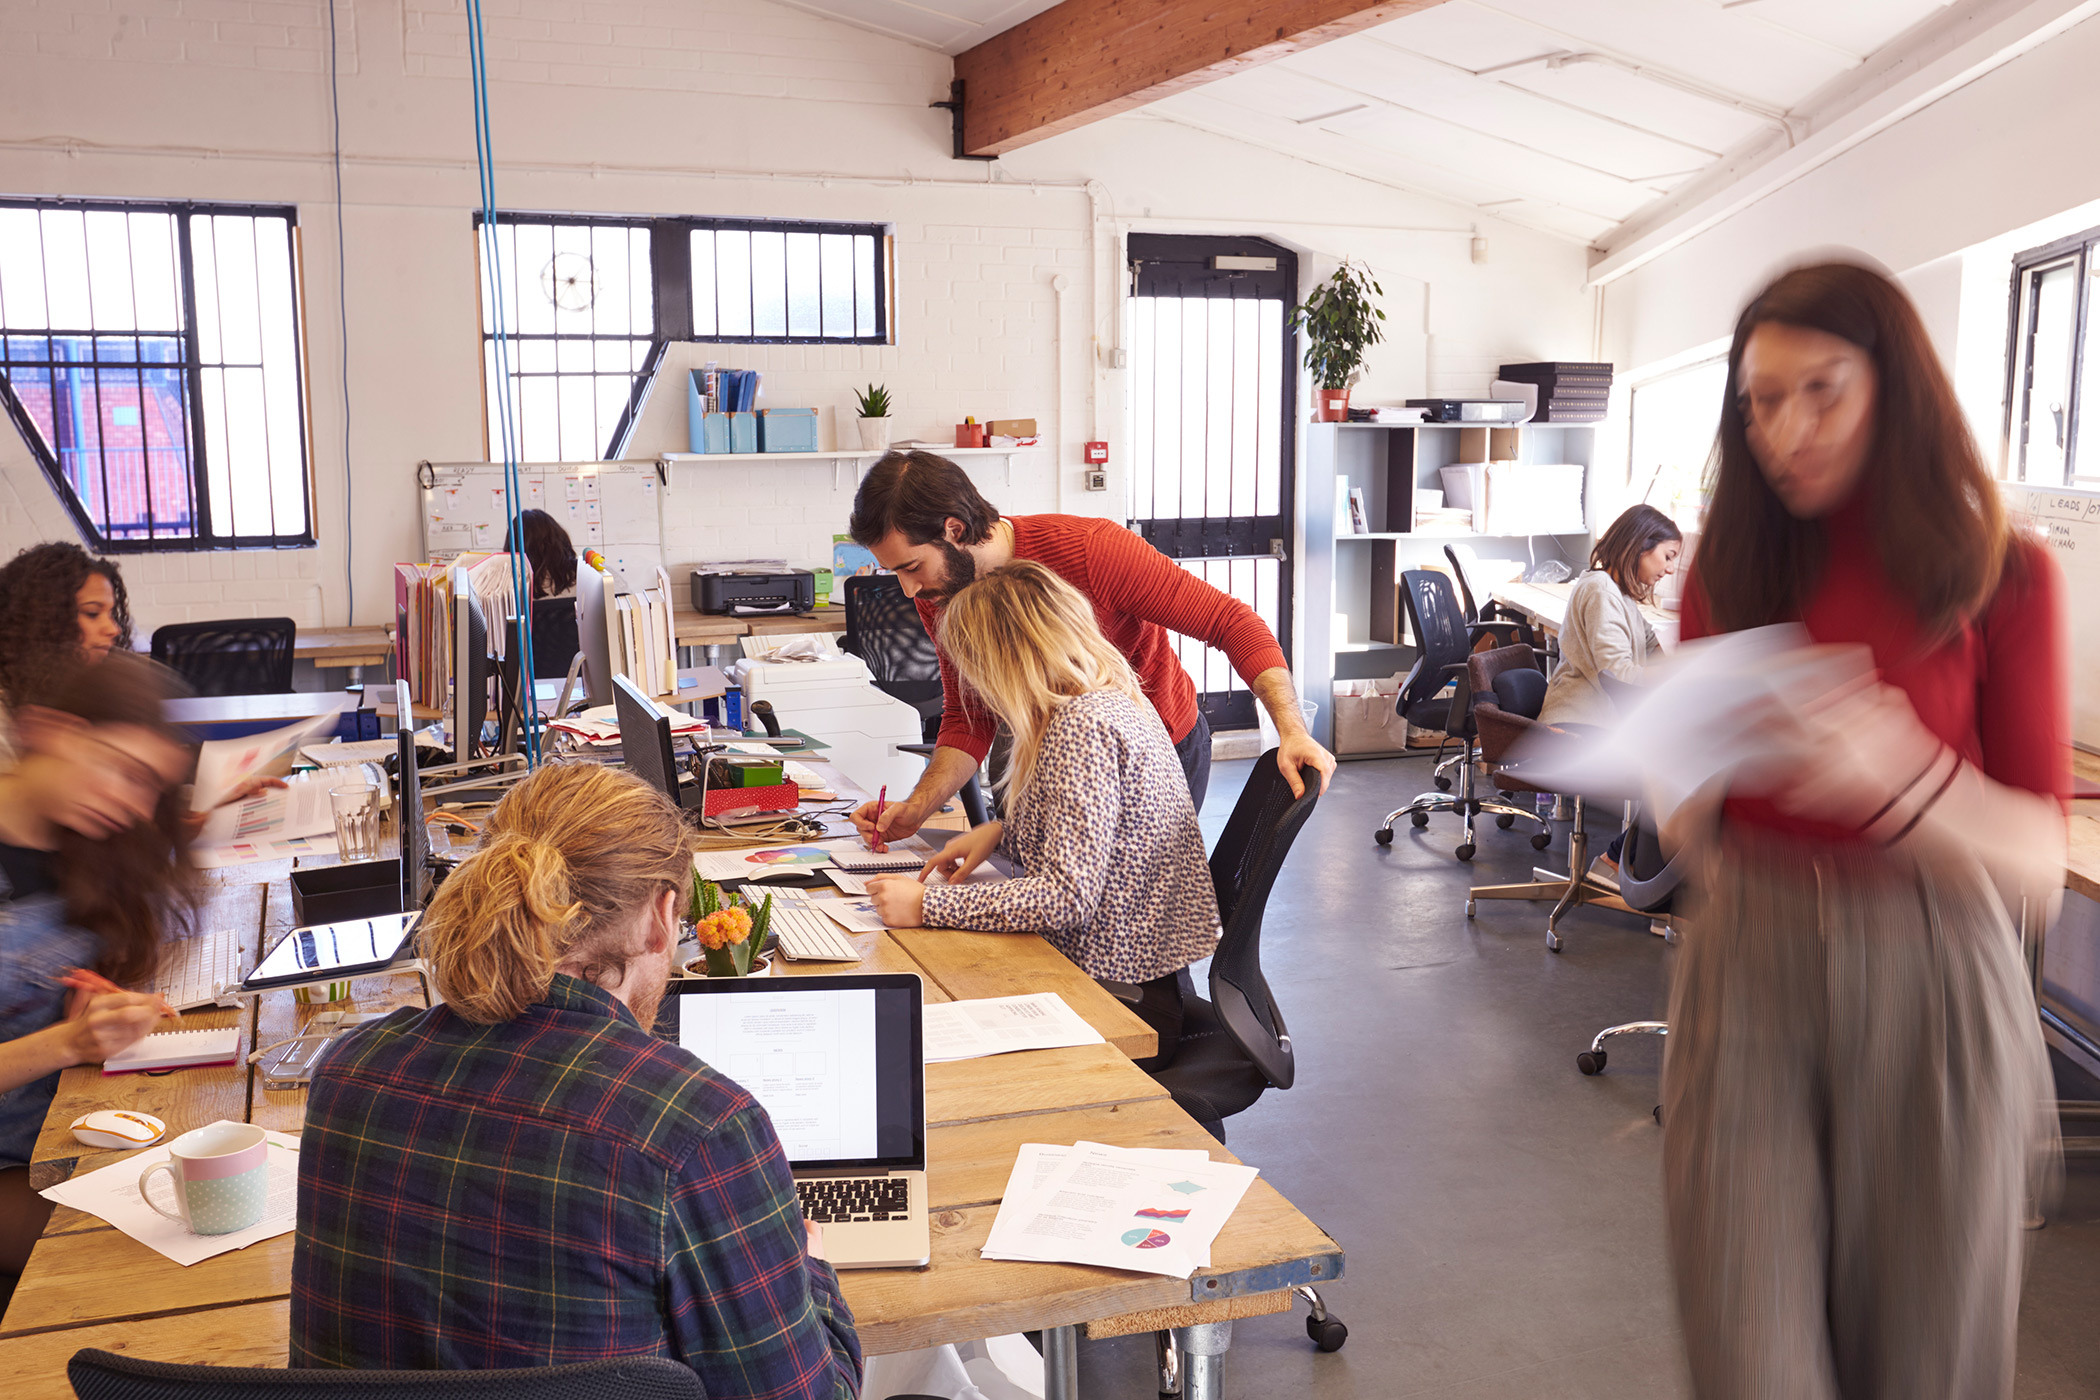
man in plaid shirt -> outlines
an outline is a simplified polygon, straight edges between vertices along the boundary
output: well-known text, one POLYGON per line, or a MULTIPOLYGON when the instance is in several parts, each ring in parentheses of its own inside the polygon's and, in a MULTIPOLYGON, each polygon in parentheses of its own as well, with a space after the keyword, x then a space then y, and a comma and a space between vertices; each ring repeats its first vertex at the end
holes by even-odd
POLYGON ((551 765, 518 786, 492 819, 481 850, 448 879, 422 925, 422 948, 448 1004, 398 1012, 340 1043, 313 1078, 302 1141, 292 1297, 292 1365, 380 1369, 529 1367, 627 1355, 668 1355, 693 1367, 710 1395, 749 1400, 853 1400, 863 1376, 860 1349, 835 1274, 801 1215, 788 1165, 765 1111, 738 1085, 647 1030, 661 997, 690 865, 682 823, 666 802, 630 776, 592 765, 551 765))

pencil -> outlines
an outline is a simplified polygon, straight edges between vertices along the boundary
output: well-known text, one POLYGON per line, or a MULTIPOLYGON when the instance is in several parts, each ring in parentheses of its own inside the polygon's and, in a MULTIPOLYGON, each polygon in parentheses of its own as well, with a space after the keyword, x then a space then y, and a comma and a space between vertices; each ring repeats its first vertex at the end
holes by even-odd
MULTIPOLYGON (((122 994, 127 990, 89 969, 74 968, 61 980, 62 984, 71 988, 97 993, 111 993, 122 994)), ((161 996, 159 1002, 164 1016, 180 1022, 183 1016, 161 996)))

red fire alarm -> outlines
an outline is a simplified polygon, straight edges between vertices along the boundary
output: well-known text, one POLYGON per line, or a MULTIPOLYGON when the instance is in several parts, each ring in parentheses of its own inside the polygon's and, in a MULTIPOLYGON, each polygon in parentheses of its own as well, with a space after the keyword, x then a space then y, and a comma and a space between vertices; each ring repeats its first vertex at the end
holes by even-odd
POLYGON ((1098 465, 1105 465, 1108 460, 1108 444, 1104 441, 1089 441, 1084 444, 1085 461, 1089 464, 1098 465))

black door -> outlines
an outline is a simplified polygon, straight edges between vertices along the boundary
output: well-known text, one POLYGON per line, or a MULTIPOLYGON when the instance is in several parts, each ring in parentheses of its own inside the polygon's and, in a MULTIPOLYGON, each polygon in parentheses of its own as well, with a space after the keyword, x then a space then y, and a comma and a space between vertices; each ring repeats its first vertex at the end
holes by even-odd
MULTIPOLYGON (((1296 373, 1285 317, 1298 288, 1295 256, 1276 244, 1258 238, 1131 234, 1128 243, 1130 287, 1125 342, 1129 352, 1126 403, 1131 451, 1128 510, 1130 527, 1191 572, 1253 607, 1290 652, 1291 572, 1287 551, 1293 523, 1296 373)), ((1254 698, 1221 654, 1188 637, 1175 642, 1213 729, 1248 728, 1256 723, 1254 698)))

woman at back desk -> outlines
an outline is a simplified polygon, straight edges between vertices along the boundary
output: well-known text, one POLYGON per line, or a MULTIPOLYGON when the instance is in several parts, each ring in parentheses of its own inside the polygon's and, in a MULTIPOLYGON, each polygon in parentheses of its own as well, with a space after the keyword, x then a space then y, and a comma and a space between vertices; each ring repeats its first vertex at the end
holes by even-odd
POLYGON ((1643 503, 1623 512, 1596 542, 1586 570, 1571 592, 1560 636, 1562 662, 1549 684, 1540 717, 1543 723, 1607 725, 1617 720, 1616 711, 1599 678, 1606 675, 1631 683, 1661 649, 1640 605, 1652 602, 1659 582, 1675 573, 1682 547, 1682 533, 1667 515, 1643 503))
POLYGON ((1086 598, 1041 564, 1019 560, 992 571, 956 593, 941 623, 941 639, 969 695, 996 715, 1013 735, 1013 758, 1005 780, 1009 821, 985 823, 948 844, 916 877, 871 878, 868 887, 878 912, 891 927, 942 927, 998 932, 1037 932, 1126 1002, 1159 1034, 1159 1054, 1146 1067, 1170 1064, 1179 1037, 1190 964, 1213 952, 1220 920, 1200 829, 1173 743, 1123 655, 1100 633, 1086 598), (997 883, 964 884, 967 874, 997 849, 1021 867, 1021 877, 997 883), (947 883, 928 887, 920 882, 938 871, 947 883))

